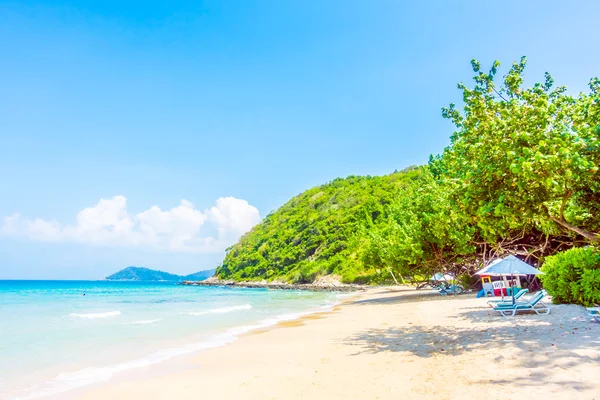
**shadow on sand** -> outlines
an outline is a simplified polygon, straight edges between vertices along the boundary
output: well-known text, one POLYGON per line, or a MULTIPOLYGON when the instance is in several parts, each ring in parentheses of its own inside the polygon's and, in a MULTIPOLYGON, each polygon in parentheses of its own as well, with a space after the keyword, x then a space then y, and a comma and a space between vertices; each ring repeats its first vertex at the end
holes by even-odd
POLYGON ((439 294, 437 290, 426 289, 420 290, 416 290, 413 288, 397 288, 399 289, 388 290, 381 297, 358 300, 351 303, 358 305, 375 304, 387 304, 404 303, 419 302, 428 300, 459 299, 473 296, 463 295, 451 295, 443 296, 439 294), (392 296, 388 294, 397 294, 398 295, 392 296))
MULTIPOLYGON (((509 380, 501 379, 486 380, 485 383, 503 383, 537 385, 543 385, 547 383, 552 372, 584 363, 594 364, 600 362, 600 328, 584 322, 569 330, 558 321, 532 315, 520 320, 506 321, 500 317, 492 315, 483 307, 461 307, 458 302, 459 313, 446 318, 458 318, 471 320, 475 324, 471 327, 444 326, 442 322, 428 326, 412 324, 380 329, 370 329, 345 339, 343 343, 356 348, 354 355, 384 352, 396 352, 424 358, 457 356, 480 348, 497 355, 494 361, 499 362, 504 360, 505 349, 510 349, 513 356, 505 361, 527 368, 545 367, 531 371, 525 376, 514 377, 509 380)), ((401 298, 391 297, 361 301, 355 303, 385 303, 423 301, 403 294, 401 298)), ((553 378, 553 383, 569 385, 576 390, 588 390, 594 387, 589 383, 565 379, 561 382, 553 378)))

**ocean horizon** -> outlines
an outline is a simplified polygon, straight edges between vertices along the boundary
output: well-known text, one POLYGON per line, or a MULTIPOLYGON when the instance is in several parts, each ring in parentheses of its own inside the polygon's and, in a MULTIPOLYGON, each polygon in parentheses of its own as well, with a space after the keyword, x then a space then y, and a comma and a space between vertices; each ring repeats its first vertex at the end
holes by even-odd
POLYGON ((37 280, 0 280, 0 398, 26 400, 55 395, 87 385, 108 380, 116 374, 159 363, 172 358, 231 343, 241 334, 273 325, 312 313, 331 309, 343 295, 325 292, 291 291, 239 288, 184 286, 173 282, 37 280))

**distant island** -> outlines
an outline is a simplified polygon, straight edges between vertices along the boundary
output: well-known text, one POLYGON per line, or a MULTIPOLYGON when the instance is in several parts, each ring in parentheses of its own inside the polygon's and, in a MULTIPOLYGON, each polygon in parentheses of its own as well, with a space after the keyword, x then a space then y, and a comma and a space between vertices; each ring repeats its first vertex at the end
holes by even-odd
POLYGON ((122 281, 168 281, 177 282, 189 280, 192 281, 202 281, 214 275, 215 269, 201 271, 187 275, 178 275, 158 270, 154 270, 143 267, 130 266, 106 277, 105 280, 122 281))

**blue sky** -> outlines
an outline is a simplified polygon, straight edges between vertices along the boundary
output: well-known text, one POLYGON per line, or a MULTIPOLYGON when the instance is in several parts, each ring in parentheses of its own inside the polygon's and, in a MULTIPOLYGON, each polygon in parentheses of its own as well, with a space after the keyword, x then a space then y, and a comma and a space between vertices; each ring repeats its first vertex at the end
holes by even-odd
POLYGON ((217 266, 223 256, 222 249, 260 218, 303 190, 340 176, 388 173, 410 165, 426 163, 431 153, 438 153, 448 144, 453 126, 441 117, 440 108, 461 98, 455 84, 471 79, 469 61, 475 57, 488 66, 497 58, 505 68, 524 54, 528 57, 527 80, 541 80, 546 70, 573 92, 586 90, 589 78, 600 75, 599 29, 600 1, 506 1, 498 3, 475 1, 189 1, 78 1, 0 2, 0 217, 12 217, 0 238, 0 278, 99 278, 128 265, 144 265, 183 274, 217 266))

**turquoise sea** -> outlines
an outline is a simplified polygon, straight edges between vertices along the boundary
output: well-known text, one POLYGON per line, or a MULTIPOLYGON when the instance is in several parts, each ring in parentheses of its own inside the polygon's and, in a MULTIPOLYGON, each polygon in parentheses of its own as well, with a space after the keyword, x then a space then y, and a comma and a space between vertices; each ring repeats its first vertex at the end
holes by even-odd
POLYGON ((172 358, 227 344, 235 340, 240 334, 297 318, 303 315, 332 308, 342 295, 315 292, 183 286, 171 283, 88 281, 0 281, 0 399, 31 399, 54 395, 86 385, 105 381, 119 373, 162 362, 172 358))

